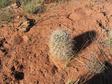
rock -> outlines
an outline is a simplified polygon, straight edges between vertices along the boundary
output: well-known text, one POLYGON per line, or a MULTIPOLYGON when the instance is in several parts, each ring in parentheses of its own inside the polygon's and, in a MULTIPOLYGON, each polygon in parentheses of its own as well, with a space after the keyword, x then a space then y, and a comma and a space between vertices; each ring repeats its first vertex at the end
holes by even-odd
POLYGON ((31 19, 26 16, 24 18, 20 23, 18 27, 18 29, 24 32, 28 32, 35 24, 36 21, 33 19, 31 19))
POLYGON ((37 6, 34 11, 33 14, 36 14, 43 13, 45 10, 44 6, 37 6))

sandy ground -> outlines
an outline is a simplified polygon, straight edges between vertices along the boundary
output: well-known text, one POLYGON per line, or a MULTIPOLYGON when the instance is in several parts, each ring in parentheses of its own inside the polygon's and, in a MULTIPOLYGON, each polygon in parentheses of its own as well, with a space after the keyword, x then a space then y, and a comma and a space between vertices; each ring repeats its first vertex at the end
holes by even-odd
MULTIPOLYGON (((98 42, 98 41, 102 41, 106 39, 107 37, 105 29, 111 29, 112 23, 112 1, 110 0, 72 0, 72 1, 64 3, 58 4, 52 3, 48 5, 47 10, 45 13, 41 14, 41 16, 42 20, 37 23, 36 25, 31 28, 31 30, 25 33, 21 31, 17 31, 16 29, 18 24, 21 19, 22 18, 16 18, 14 21, 13 27, 6 25, 5 26, 0 28, 0 84, 65 84, 69 81, 73 80, 74 81, 78 78, 84 75, 88 72, 88 70, 84 65, 77 61, 72 61, 69 67, 60 70, 50 58, 49 60, 49 45, 48 47, 49 38, 52 32, 58 28, 66 29, 71 35, 73 39, 77 41, 76 46, 79 50, 77 59, 79 60, 83 60, 83 57, 90 59, 90 56, 95 54, 97 56, 102 56, 101 51, 100 53, 99 47, 102 48, 98 42), (90 41, 90 37, 88 38, 89 33, 93 33, 92 34, 91 40, 90 41), (105 28, 104 30, 102 26, 102 24, 105 28), (87 43, 87 45, 85 41, 89 41, 87 43), (83 45, 84 49, 81 49, 83 45), (101 24, 97 23, 100 22, 101 24)), ((104 50, 108 52, 108 50, 103 48, 104 50)), ((105 54, 108 54, 107 57, 111 55, 107 53, 105 54)), ((107 59, 110 61, 111 57, 110 59, 107 59)))

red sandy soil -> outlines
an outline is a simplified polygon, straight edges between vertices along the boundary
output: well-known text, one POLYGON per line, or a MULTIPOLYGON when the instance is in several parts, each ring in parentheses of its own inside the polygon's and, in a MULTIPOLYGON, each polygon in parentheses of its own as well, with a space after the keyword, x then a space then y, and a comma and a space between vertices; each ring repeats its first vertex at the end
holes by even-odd
MULTIPOLYGON (((73 80, 74 81, 81 76, 82 76, 88 72, 88 70, 84 65, 77 61, 72 61, 70 66, 65 69, 59 69, 49 57, 49 45, 48 47, 49 38, 52 32, 58 28, 64 28, 71 34, 72 38, 74 38, 84 33, 89 31, 93 31, 96 32, 96 39, 92 41, 92 43, 85 48, 81 50, 78 54, 77 60, 78 59, 83 59, 80 57, 85 57, 89 59, 89 57, 95 53, 96 56, 102 56, 98 48, 100 45, 97 40, 102 41, 100 40, 104 40, 107 38, 106 33, 96 21, 100 21, 107 29, 111 29, 112 23, 112 4, 111 0, 71 0, 73 1, 58 4, 54 3, 48 4, 47 9, 47 11, 42 14, 41 15, 42 20, 38 22, 35 26, 31 28, 31 30, 25 33, 21 31, 16 31, 17 26, 21 18, 16 18, 14 21, 14 27, 10 27, 6 24, 5 26, 0 28, 0 36, 1 44, 5 51, 1 50, 0 53, 0 84, 65 84, 69 81, 73 80), (19 76, 20 80, 17 79, 18 73, 16 72, 23 72, 21 76, 19 76), (24 77, 20 77, 23 75, 24 73, 24 77)), ((34 19, 37 16, 33 16, 34 19)))

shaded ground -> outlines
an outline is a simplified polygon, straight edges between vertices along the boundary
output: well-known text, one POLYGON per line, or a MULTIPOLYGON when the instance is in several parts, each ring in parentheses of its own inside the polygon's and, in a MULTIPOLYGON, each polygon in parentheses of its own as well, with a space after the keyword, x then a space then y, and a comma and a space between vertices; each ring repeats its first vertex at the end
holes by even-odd
POLYGON ((111 80, 112 76, 112 65, 108 63, 105 63, 105 64, 107 68, 106 70, 101 73, 94 76, 89 80, 88 79, 87 84, 111 84, 112 82, 111 80))
MULTIPOLYGON (((97 40, 99 41, 103 40, 107 38, 105 29, 111 29, 112 23, 112 2, 109 0, 97 0, 99 1, 91 0, 82 0, 76 1, 78 0, 73 0, 68 3, 57 4, 53 3, 52 3, 48 5, 48 9, 45 13, 41 14, 41 20, 34 26, 28 32, 24 33, 21 31, 17 31, 17 26, 21 18, 15 18, 14 21, 13 27, 6 25, 5 26, 0 28, 0 83, 3 84, 11 83, 14 84, 64 84, 71 80, 75 80, 79 77, 83 75, 88 71, 84 65, 76 61, 71 61, 71 66, 63 70, 59 70, 55 65, 49 58, 49 49, 48 45, 49 37, 53 30, 54 30, 60 27, 61 28, 65 28, 71 35, 73 39, 77 40, 76 45, 78 49, 78 54, 79 58, 77 59, 87 61, 81 58, 82 57, 87 57, 89 60, 91 55, 95 53, 97 57, 98 56, 102 56, 105 54, 101 54, 97 40), (104 27, 101 26, 102 23, 104 27), (92 32, 92 35, 91 33, 87 32, 92 32), (87 40, 87 45, 86 43, 87 40)), ((104 50, 108 52, 105 53, 108 56, 110 56, 107 49, 106 50, 106 46, 104 50)), ((34 16, 31 17, 39 19, 37 18, 39 17, 34 16)))

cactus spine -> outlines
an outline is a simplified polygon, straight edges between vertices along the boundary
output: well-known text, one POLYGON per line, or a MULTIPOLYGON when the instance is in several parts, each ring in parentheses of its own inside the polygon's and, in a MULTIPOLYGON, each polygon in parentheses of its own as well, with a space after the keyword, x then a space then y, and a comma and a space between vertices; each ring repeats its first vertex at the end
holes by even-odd
POLYGON ((74 54, 73 47, 73 43, 71 39, 69 34, 64 30, 57 30, 53 32, 50 38, 49 45, 50 50, 50 54, 52 55, 54 59, 65 60, 67 60, 71 58, 74 54))

